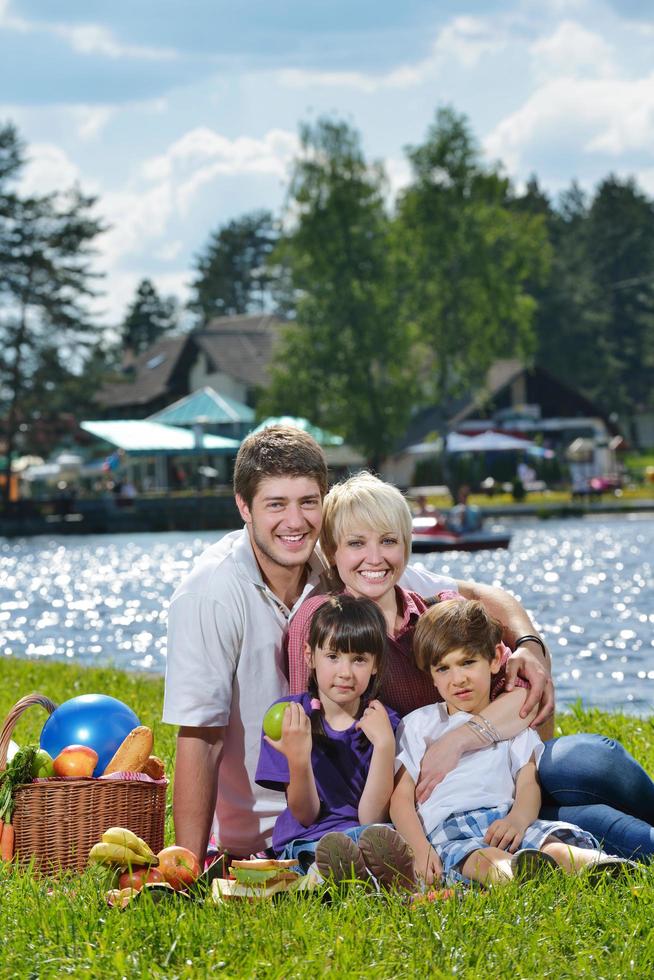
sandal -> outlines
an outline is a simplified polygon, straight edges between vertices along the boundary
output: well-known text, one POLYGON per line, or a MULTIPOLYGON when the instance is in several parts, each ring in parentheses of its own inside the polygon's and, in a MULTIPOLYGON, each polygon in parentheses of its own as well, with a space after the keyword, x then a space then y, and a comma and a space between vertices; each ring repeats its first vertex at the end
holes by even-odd
POLYGON ((369 878, 368 872, 362 855, 356 843, 344 833, 338 832, 330 832, 322 837, 316 846, 315 857, 315 863, 322 876, 327 880, 334 883, 358 881, 368 882, 369 878))
POLYGON ((372 825, 364 830, 359 838, 359 848, 369 870, 376 879, 381 888, 399 888, 415 890, 416 882, 414 866, 414 853, 401 835, 392 828, 385 825, 372 825))

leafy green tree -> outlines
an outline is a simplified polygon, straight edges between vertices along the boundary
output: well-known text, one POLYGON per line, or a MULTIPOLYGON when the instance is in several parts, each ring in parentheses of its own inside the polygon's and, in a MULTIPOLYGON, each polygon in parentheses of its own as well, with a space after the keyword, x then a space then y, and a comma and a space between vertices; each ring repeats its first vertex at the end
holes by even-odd
POLYGON ((361 150, 359 134, 344 122, 322 119, 314 125, 301 126, 301 151, 292 171, 288 206, 295 222, 273 257, 288 273, 295 295, 296 322, 287 327, 275 355, 271 385, 259 410, 304 415, 315 423, 343 435, 349 443, 362 451, 374 467, 390 450, 407 423, 413 391, 408 334, 399 321, 397 297, 388 273, 389 221, 384 209, 384 180, 381 168, 368 165, 361 150))
POLYGON ((13 182, 18 175, 23 161, 23 148, 13 127, 3 127, 0 132, 0 403, 5 413, 6 456, 11 464, 23 399, 30 389, 32 376, 39 352, 55 343, 61 357, 73 363, 82 361, 84 346, 92 343, 98 331, 88 315, 87 301, 94 293, 91 267, 92 243, 103 227, 91 212, 95 201, 75 189, 65 193, 26 197, 16 193, 13 182))
POLYGON ((233 220, 212 234, 207 245, 195 262, 196 277, 192 285, 193 295, 189 307, 198 313, 203 325, 215 317, 248 313, 263 309, 269 304, 272 273, 268 266, 268 260, 277 240, 277 229, 271 213, 267 211, 256 211, 233 220))
POLYGON ((176 301, 172 298, 161 298, 151 280, 144 278, 139 284, 122 326, 121 337, 123 346, 138 354, 148 349, 163 335, 176 327, 178 322, 176 301))
POLYGON ((509 356, 531 357, 534 347, 533 321, 536 304, 527 287, 545 276, 550 258, 544 216, 511 207, 511 187, 498 169, 484 164, 466 118, 449 109, 440 109, 424 143, 407 151, 413 174, 411 182, 398 200, 394 239, 397 277, 404 284, 403 317, 417 333, 423 398, 446 403, 481 380, 494 359, 509 356))
POLYGON ((603 329, 594 337, 595 355, 591 362, 595 369, 592 388, 609 410, 627 415, 654 407, 652 384, 654 364, 654 204, 637 186, 634 180, 608 176, 598 187, 588 214, 588 250, 600 304, 604 315, 603 329))

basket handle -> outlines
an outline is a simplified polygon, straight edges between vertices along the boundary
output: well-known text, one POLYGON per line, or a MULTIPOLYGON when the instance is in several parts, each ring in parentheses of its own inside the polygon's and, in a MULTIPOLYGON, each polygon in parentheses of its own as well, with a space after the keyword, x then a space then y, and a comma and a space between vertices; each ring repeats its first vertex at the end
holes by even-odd
POLYGON ((43 695, 36 693, 32 693, 21 698, 13 707, 9 712, 6 718, 0 734, 0 771, 6 769, 7 753, 11 736, 18 720, 27 708, 37 704, 41 705, 50 715, 54 712, 57 706, 53 701, 43 695))

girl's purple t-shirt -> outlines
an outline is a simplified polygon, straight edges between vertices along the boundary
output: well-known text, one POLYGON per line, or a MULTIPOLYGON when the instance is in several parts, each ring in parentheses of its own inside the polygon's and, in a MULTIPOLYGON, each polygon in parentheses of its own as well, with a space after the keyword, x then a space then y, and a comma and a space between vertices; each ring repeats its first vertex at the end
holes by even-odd
MULTIPOLYGON (((314 744, 312 751, 312 767, 321 808, 316 823, 305 827, 295 819, 288 808, 276 819, 272 840, 274 852, 281 852, 286 844, 297 839, 314 841, 331 831, 343 831, 359 825, 358 807, 365 785, 374 748, 354 725, 345 731, 333 731, 323 719, 327 739, 324 744, 314 744)), ((263 787, 284 792, 289 780, 288 764, 285 756, 267 743, 262 734, 260 753, 255 779, 263 787)), ((300 702, 307 714, 311 714, 311 697, 307 692, 297 695, 291 695, 277 700, 300 702)), ((386 708, 394 732, 401 719, 395 712, 386 708)))

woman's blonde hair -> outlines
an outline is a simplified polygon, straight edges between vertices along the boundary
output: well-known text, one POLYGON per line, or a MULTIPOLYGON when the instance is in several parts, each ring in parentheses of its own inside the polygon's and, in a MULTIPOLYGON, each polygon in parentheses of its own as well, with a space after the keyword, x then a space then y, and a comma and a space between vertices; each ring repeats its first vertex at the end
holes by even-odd
POLYGON ((412 515, 405 499, 397 488, 366 471, 361 471, 348 479, 333 486, 325 498, 320 543, 325 556, 331 565, 338 545, 347 534, 360 527, 381 533, 389 532, 399 534, 404 548, 406 563, 411 556, 412 515))

